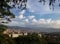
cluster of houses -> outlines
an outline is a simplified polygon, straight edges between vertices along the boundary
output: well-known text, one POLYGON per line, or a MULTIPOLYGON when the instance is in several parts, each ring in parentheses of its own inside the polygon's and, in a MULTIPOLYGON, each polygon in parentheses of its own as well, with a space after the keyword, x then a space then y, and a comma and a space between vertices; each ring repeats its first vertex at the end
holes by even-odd
MULTIPOLYGON (((26 31, 20 30, 13 29, 15 30, 9 29, 6 30, 2 33, 4 34, 8 34, 10 38, 11 36, 13 38, 21 36, 26 36, 30 34, 26 31)), ((37 32, 38 36, 43 37, 49 40, 50 39, 52 38, 52 40, 56 40, 60 38, 60 34, 58 33, 42 33, 44 32, 40 33, 42 32, 38 33, 37 32)), ((32 34, 32 32, 29 33, 32 34)))
POLYGON ((12 35, 12 37, 16 37, 25 35, 29 34, 27 32, 23 32, 20 30, 14 30, 8 29, 4 31, 3 34, 8 34, 10 38, 12 35))
MULTIPOLYGON (((27 37, 28 33, 29 32, 19 30, 15 30, 14 28, 14 30, 8 29, 4 31, 3 34, 8 34, 10 38, 11 37, 14 37, 12 38, 21 36, 26 35, 27 37)), ((39 37, 42 37, 42 34, 41 33, 37 35, 41 36, 39 37)), ((31 31, 31 33, 32 33, 32 32, 31 31)))

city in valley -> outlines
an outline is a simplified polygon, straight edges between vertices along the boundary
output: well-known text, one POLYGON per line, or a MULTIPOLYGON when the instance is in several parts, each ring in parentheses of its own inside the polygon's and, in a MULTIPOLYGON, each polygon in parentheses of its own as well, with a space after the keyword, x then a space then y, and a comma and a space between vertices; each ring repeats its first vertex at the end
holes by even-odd
POLYGON ((60 44, 60 0, 0 0, 0 44, 60 44))
POLYGON ((56 38, 60 37, 60 32, 49 32, 51 33, 47 32, 43 32, 39 31, 37 32, 33 30, 23 30, 19 29, 21 30, 17 29, 8 29, 4 31, 3 34, 5 34, 9 35, 10 38, 12 34, 13 39, 14 37, 25 36, 26 36, 30 34, 31 35, 34 33, 41 37, 43 36, 48 38, 53 37, 54 39, 58 39, 56 38))

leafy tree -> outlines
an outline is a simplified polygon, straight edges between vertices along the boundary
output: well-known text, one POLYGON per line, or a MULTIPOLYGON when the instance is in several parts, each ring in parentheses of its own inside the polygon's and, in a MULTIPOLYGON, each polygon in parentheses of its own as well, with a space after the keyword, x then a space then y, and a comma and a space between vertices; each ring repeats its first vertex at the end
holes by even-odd
POLYGON ((14 18, 15 17, 13 13, 11 13, 10 9, 14 8, 17 3, 18 7, 18 8, 22 9, 20 10, 26 9, 26 4, 27 0, 0 0, 0 19, 0 23, 7 23, 9 22, 5 22, 3 21, 1 22, 2 19, 3 20, 11 21, 10 18, 14 18), (9 5, 8 3, 12 4, 10 3, 13 2, 15 4, 9 5), (24 3, 24 8, 23 6, 24 3))
POLYGON ((45 42, 44 38, 40 38, 36 33, 31 34, 26 36, 20 36, 16 38, 13 38, 13 39, 16 43, 17 44, 46 44, 46 40, 45 42))
POLYGON ((6 0, 0 0, 0 24, 3 23, 4 23, 5 20, 10 21, 12 21, 7 17, 14 18, 16 16, 12 15, 14 14, 10 12, 10 11, 11 6, 8 5, 9 0, 8 1, 6 0), (4 21, 2 21, 3 19, 4 21))
POLYGON ((0 44, 15 44, 13 40, 7 35, 0 34, 0 44))
POLYGON ((44 6, 46 2, 49 1, 49 7, 53 6, 51 7, 53 8, 49 8, 54 10, 55 2, 60 8, 60 1, 60 0, 43 0, 39 0, 40 3, 43 2, 44 6), (56 1, 58 1, 59 3, 56 3, 56 1))
POLYGON ((40 44, 39 38, 38 37, 26 36, 19 36, 21 37, 14 38, 14 39, 16 43, 17 44, 40 44))
POLYGON ((1 25, 0 26, 0 34, 4 32, 2 31, 5 31, 7 28, 7 26, 1 25))

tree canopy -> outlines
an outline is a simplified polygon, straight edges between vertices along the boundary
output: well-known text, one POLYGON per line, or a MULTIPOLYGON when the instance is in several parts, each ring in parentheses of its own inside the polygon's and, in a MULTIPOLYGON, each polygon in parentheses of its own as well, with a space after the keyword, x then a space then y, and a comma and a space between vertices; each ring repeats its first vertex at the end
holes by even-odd
POLYGON ((58 6, 60 7, 60 0, 39 0, 40 3, 43 2, 44 6, 46 2, 49 1, 49 7, 51 7, 52 6, 52 8, 49 8, 54 10, 54 7, 57 3, 56 2, 58 1, 59 3, 58 3, 58 6), (55 3, 56 3, 56 4, 55 3))
POLYGON ((26 9, 26 4, 27 0, 0 0, 0 19, 0 23, 7 23, 9 22, 5 22, 3 21, 1 22, 2 19, 3 20, 11 21, 10 18, 15 18, 15 15, 12 13, 11 13, 10 9, 14 8, 17 3, 18 7, 18 8, 22 9, 20 10, 26 9), (12 4, 11 3, 11 2, 15 3, 10 6, 8 3, 12 4))
POLYGON ((0 34, 0 44, 15 44, 13 40, 7 35, 0 34))

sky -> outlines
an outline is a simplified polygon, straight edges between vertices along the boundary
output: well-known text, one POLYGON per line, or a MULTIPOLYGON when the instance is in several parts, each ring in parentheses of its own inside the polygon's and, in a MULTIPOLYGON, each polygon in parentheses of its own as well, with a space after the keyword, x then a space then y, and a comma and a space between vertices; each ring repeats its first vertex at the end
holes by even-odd
POLYGON ((34 27, 32 28, 36 27, 40 27, 53 28, 60 28, 60 7, 58 7, 58 3, 60 3, 56 1, 55 5, 54 9, 55 8, 53 12, 53 10, 49 8, 48 1, 47 1, 44 6, 43 4, 38 2, 40 0, 28 0, 27 5, 27 9, 26 10, 22 10, 22 12, 20 9, 16 8, 11 9, 10 11, 14 14, 15 14, 16 18, 12 19, 11 18, 12 22, 10 22, 7 24, 5 25, 14 26, 27 27, 34 27))

